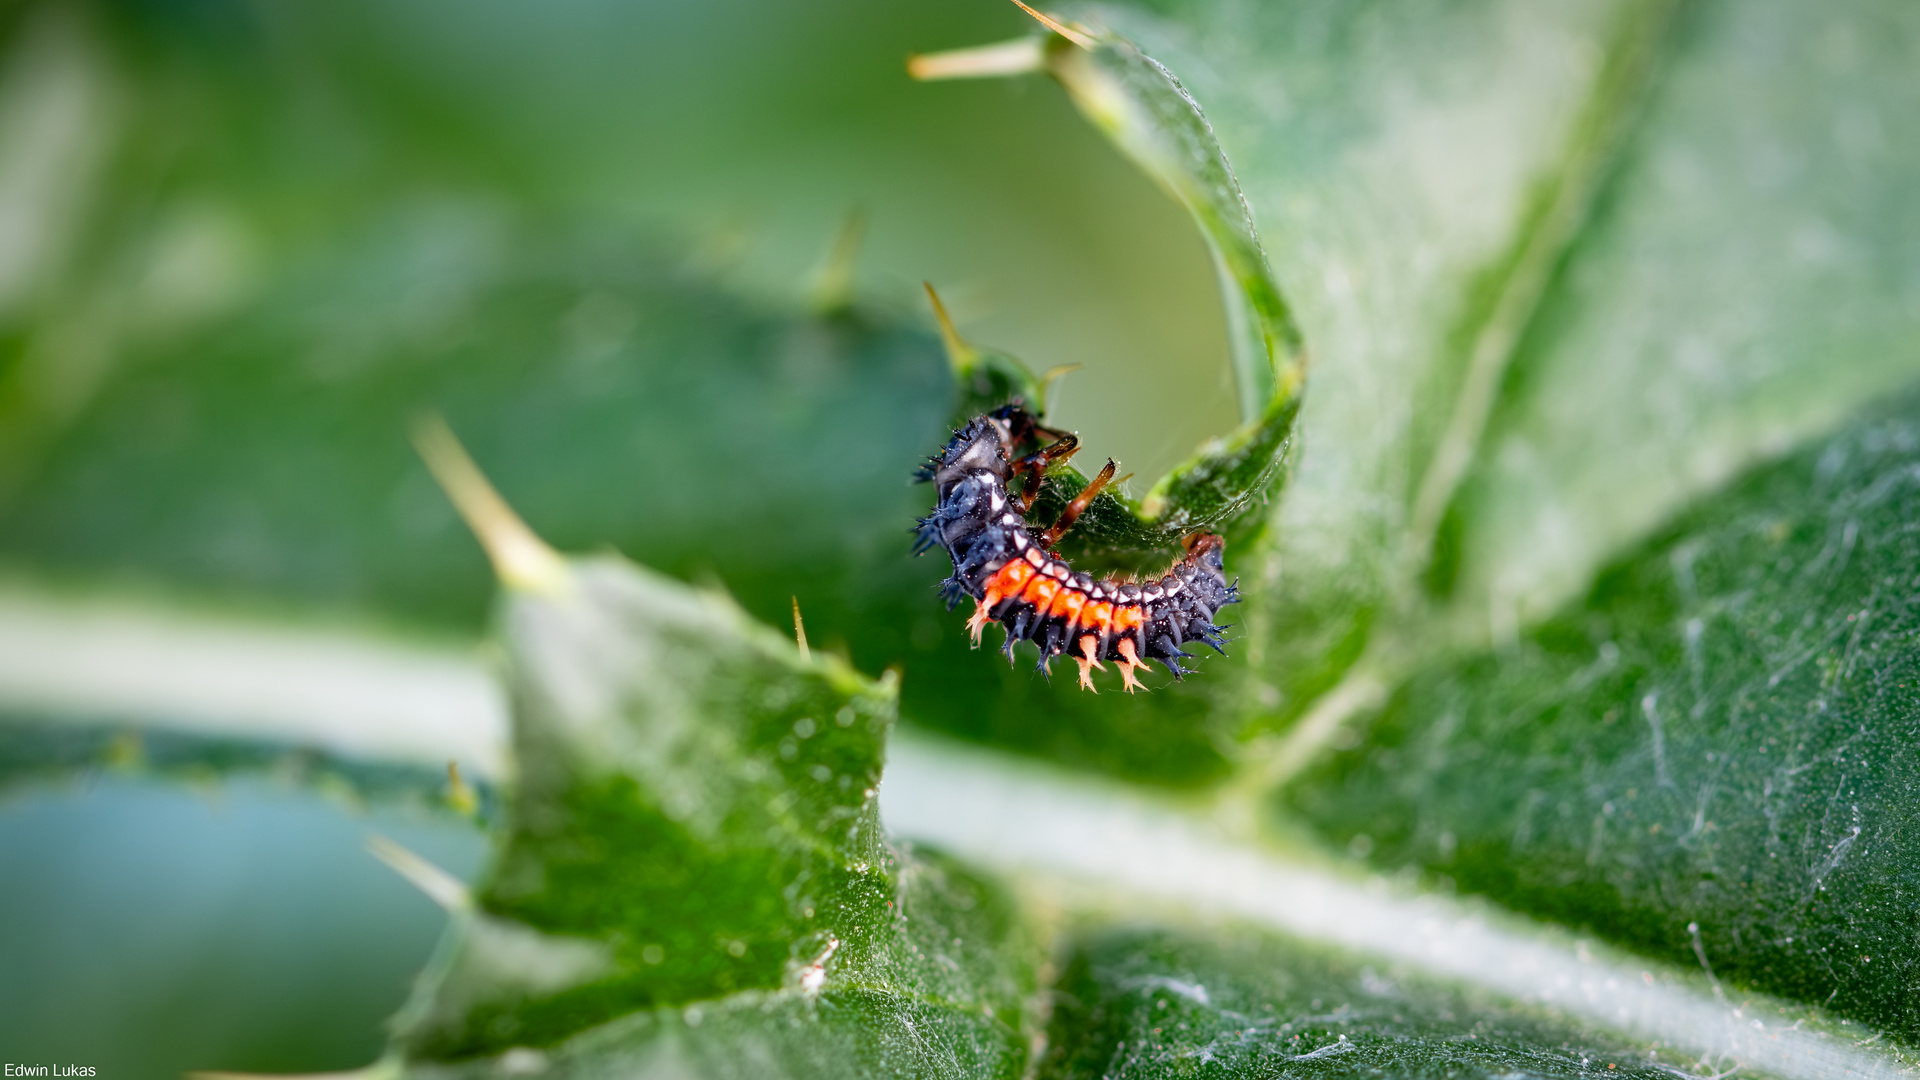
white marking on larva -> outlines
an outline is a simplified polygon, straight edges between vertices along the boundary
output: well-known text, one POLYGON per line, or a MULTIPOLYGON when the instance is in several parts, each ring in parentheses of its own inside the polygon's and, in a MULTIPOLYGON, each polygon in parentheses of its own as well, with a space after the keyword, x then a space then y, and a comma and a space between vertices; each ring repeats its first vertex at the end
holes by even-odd
POLYGON ((1021 519, 1016 515, 1010 513, 1003 515, 1002 524, 1010 526, 1017 525, 1021 519))
POLYGON ((1016 551, 1027 551, 1028 543, 1027 537, 1022 533, 1017 531, 1013 533, 1013 542, 1016 551))
POLYGON ((1100 600, 1105 598, 1106 594, 1100 586, 1096 585, 1091 588, 1089 595, 1092 600, 1100 600))
POLYGON ((1151 587, 1143 591, 1143 598, 1149 601, 1160 599, 1162 594, 1160 589, 1151 587))
POLYGON ((1026 553, 1026 559, 1037 569, 1044 569, 1046 561, 1039 547, 1029 549, 1026 553))
POLYGON ((991 492, 991 509, 995 512, 1002 510, 1006 504, 1006 500, 1000 491, 996 489, 991 492))
POLYGON ((1068 579, 1070 571, 1064 563, 1052 562, 1047 565, 1044 571, 1047 575, 1063 582, 1068 579))

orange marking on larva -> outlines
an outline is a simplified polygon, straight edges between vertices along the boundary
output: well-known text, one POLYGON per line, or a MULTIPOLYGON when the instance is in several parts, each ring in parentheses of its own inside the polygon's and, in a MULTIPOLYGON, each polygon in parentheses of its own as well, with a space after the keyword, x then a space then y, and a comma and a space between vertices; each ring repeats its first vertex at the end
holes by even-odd
POLYGON ((1002 593, 1009 597, 1018 595, 1022 588, 1035 574, 1035 569, 1024 561, 1016 560, 1008 562, 995 577, 1001 584, 1002 593))
POLYGON ((1134 670, 1146 666, 1138 659, 1132 638, 1122 638, 1116 646, 1122 658, 1118 665, 1126 691, 1131 694, 1135 689, 1146 689, 1134 676, 1134 670))
POLYGON ((1097 693, 1097 689, 1091 681, 1090 670, 1097 667, 1104 670, 1104 666, 1097 658, 1099 639, 1096 634, 1081 635, 1078 642, 1082 656, 1075 658, 1080 668, 1080 687, 1097 693))
POLYGON ((1052 617, 1065 618, 1067 611, 1066 607, 1069 597, 1077 595, 1076 591, 1068 584, 1063 582, 1049 605, 1040 612, 1040 617, 1052 617))
POLYGON ((1051 606, 1050 613, 1061 617, 1065 620, 1069 632, 1076 628, 1079 616, 1088 599, 1085 594, 1071 587, 1063 587, 1051 606))
POLYGON ((1113 634, 1124 635, 1144 624, 1145 616, 1143 608, 1136 605, 1116 606, 1113 619, 1113 634))
POLYGON ((1019 586, 1008 581, 1014 568, 1024 564, 1010 561, 985 582, 983 595, 977 602, 977 608, 967 623, 973 646, 978 647, 985 626, 991 619, 992 610, 1010 596, 1018 593, 1019 586))
POLYGON ((1099 601, 1087 604, 1082 613, 1080 623, 1089 629, 1098 631, 1103 639, 1112 633, 1114 606, 1110 601, 1099 601))
POLYGON ((1021 600, 1031 605, 1039 612, 1045 613, 1057 592, 1061 590, 1061 584, 1055 579, 1042 575, 1035 575, 1033 579, 1027 584, 1020 596, 1021 600))

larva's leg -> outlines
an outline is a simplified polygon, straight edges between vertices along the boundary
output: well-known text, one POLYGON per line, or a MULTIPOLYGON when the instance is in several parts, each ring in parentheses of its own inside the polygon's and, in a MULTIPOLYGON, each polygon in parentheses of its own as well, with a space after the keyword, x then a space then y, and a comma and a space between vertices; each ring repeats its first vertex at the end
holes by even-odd
POLYGON ((1010 495, 1016 480, 1024 473, 1027 478, 1023 489, 1016 497, 1020 502, 1022 514, 1030 512, 1041 488, 1046 471, 1054 464, 1070 459, 1079 449, 1078 437, 1068 433, 1060 439, 1013 463, 1008 482, 1010 495))
POLYGON ((1116 464, 1110 458, 1105 466, 1080 494, 1070 502, 1053 525, 1035 539, 1044 548, 1051 549, 1072 526, 1091 503, 1112 480, 1116 469, 1116 464))
POLYGON ((1003 650, 1011 666, 1014 661, 1014 648, 1017 643, 1026 638, 1032 616, 1031 610, 1020 606, 1017 611, 1010 613, 1005 624, 1006 632, 1003 650))
POLYGON ((1066 631, 1063 623, 1057 619, 1043 619, 1041 626, 1037 630, 1033 639, 1040 648, 1039 661, 1035 667, 1050 679, 1050 665, 1053 658, 1065 652, 1066 631))
POLYGON ((967 583, 961 575, 956 573, 939 583, 939 594, 946 606, 946 610, 951 611, 958 603, 961 598, 967 594, 967 583))
POLYGON ((1168 634, 1164 633, 1154 639, 1149 648, 1149 655, 1161 661, 1174 676, 1176 680, 1181 680, 1195 669, 1180 666, 1179 660, 1184 659, 1192 660, 1196 658, 1180 649, 1180 645, 1168 634))
POLYGON ((1018 400, 995 414, 1005 420, 1014 445, 1019 445, 1027 441, 1038 441, 1042 440, 1057 441, 1070 437, 1070 433, 1051 428, 1042 424, 1037 416, 1027 410, 1018 400))

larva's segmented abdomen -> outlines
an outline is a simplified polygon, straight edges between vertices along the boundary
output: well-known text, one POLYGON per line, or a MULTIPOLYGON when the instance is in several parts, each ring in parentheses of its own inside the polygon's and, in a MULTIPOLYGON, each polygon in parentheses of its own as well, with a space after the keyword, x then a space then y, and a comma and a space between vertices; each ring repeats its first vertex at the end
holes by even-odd
POLYGON ((1009 419, 1020 415, 1011 407, 970 420, 920 474, 938 488, 935 510, 919 523, 915 554, 939 544, 949 553, 954 570, 941 588, 950 608, 964 593, 979 603, 969 623, 976 645, 987 621, 999 622, 1007 630, 1003 649, 1011 662, 1016 643, 1028 639, 1038 646, 1043 671, 1054 656, 1071 655, 1080 666, 1081 685, 1092 689, 1090 670, 1115 660, 1128 691, 1141 686, 1134 674, 1150 660, 1162 662, 1177 679, 1192 670, 1179 662, 1193 657, 1182 646, 1196 640, 1223 652, 1225 628, 1213 622, 1220 608, 1238 601, 1237 587, 1224 576, 1222 538, 1202 532, 1186 538, 1187 554, 1158 579, 1139 583, 1097 578, 1076 571, 1037 542, 1007 488, 1012 471, 1009 419))

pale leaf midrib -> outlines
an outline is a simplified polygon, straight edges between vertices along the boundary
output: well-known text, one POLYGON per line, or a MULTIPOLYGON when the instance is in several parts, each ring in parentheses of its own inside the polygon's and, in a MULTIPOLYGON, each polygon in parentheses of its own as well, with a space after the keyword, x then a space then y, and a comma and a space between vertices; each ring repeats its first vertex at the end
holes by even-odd
POLYGON ((1511 363, 1527 329, 1539 311, 1564 256, 1579 240, 1598 194, 1631 137, 1669 44, 1677 10, 1685 0, 1639 0, 1623 14, 1585 108, 1571 130, 1560 168, 1546 181, 1524 217, 1510 255, 1501 261, 1507 268, 1482 321, 1467 336, 1465 369, 1444 430, 1422 474, 1411 507, 1401 587, 1405 590, 1430 562, 1438 530, 1477 453, 1511 363))

